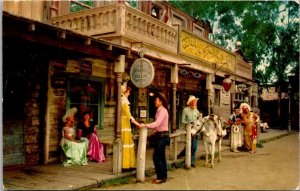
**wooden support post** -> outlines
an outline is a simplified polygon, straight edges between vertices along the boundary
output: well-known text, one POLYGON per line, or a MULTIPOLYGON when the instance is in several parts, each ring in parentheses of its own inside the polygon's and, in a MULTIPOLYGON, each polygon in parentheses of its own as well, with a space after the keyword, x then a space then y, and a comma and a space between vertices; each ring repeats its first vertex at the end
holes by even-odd
POLYGON ((171 138, 170 139, 170 160, 175 161, 177 160, 177 144, 178 146, 177 141, 177 137, 173 137, 171 138))
POLYGON ((136 181, 139 182, 144 182, 145 180, 145 167, 146 153, 147 135, 147 129, 146 127, 139 129, 139 140, 138 145, 137 162, 137 168, 136 181))
POLYGON ((172 103, 172 118, 171 123, 172 121, 171 126, 172 132, 175 132, 176 130, 176 95, 178 79, 178 64, 174 64, 173 66, 172 64, 171 71, 171 80, 170 78, 172 85, 172 96, 173 94, 172 103))
POLYGON ((213 97, 213 86, 212 82, 215 80, 213 78, 215 77, 211 74, 207 74, 206 79, 206 88, 208 92, 208 97, 207 101, 208 109, 208 114, 212 114, 212 105, 213 101, 212 103, 213 97))
POLYGON ((172 109, 172 132, 175 132, 176 130, 176 97, 177 83, 172 83, 173 96, 172 109))
POLYGON ((113 145, 113 161, 112 166, 113 164, 113 174, 120 174, 122 170, 122 142, 120 138, 116 139, 115 138, 113 145))
MULTIPOLYGON (((171 131, 174 132, 176 131, 176 87, 177 83, 172 83, 173 95, 172 102, 173 100, 172 105, 172 110, 171 131)), ((177 146, 176 137, 172 138, 171 137, 170 144, 170 159, 173 160, 177 160, 177 154, 176 156, 177 146)))
POLYGON ((49 98, 51 95, 51 80, 48 80, 51 79, 51 65, 49 61, 48 66, 48 78, 47 96, 48 96, 46 108, 46 123, 45 127, 44 148, 44 164, 48 164, 49 157, 50 139, 50 132, 51 128, 50 123, 50 110, 51 102, 49 98))
POLYGON ((185 166, 187 169, 191 168, 191 125, 189 124, 187 125, 186 126, 186 148, 185 152, 186 150, 185 157, 185 166))
POLYGON ((122 167, 122 150, 121 131, 121 90, 122 74, 124 73, 125 67, 125 57, 124 55, 120 55, 116 61, 115 63, 114 70, 115 74, 116 72, 117 90, 117 100, 115 116, 116 121, 115 124, 115 138, 114 142, 113 161, 113 173, 117 174, 121 173, 122 167))

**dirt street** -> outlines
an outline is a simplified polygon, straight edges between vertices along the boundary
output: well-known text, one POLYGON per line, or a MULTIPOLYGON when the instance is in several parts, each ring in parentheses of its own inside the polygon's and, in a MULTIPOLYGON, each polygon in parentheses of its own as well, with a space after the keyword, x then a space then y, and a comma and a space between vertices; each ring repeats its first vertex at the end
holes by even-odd
POLYGON ((162 184, 152 184, 151 180, 157 176, 147 177, 146 183, 133 183, 120 186, 103 188, 99 188, 97 189, 120 190, 206 190, 210 189, 215 190, 290 190, 299 189, 299 133, 294 133, 292 134, 265 144, 263 148, 258 148, 256 154, 251 154, 247 152, 243 152, 235 153, 228 151, 223 152, 223 157, 221 163, 215 162, 215 166, 213 169, 204 167, 204 160, 198 160, 196 167, 189 170, 179 169, 168 171, 169 178, 167 182, 162 184))

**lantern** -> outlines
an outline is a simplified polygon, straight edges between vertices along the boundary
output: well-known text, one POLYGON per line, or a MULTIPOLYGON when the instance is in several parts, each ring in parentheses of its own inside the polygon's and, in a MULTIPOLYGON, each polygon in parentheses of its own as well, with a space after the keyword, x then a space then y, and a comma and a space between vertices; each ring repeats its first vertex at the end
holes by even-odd
POLYGON ((225 75, 225 79, 223 81, 223 86, 225 91, 228 92, 231 87, 232 82, 230 78, 229 79, 230 75, 225 75))

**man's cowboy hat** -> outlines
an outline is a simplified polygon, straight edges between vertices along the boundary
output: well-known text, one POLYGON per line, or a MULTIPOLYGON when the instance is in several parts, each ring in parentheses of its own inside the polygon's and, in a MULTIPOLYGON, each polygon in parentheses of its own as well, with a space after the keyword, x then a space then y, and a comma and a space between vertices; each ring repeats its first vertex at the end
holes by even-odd
POLYGON ((157 92, 155 96, 156 97, 157 97, 161 100, 164 107, 167 108, 168 105, 166 96, 162 93, 161 92, 157 92))
POLYGON ((72 107, 74 108, 69 109, 63 117, 62 120, 64 122, 66 122, 66 120, 69 116, 73 114, 74 116, 77 112, 77 108, 76 107, 72 107))
POLYGON ((188 106, 190 103, 191 102, 194 100, 196 100, 196 101, 200 99, 195 97, 196 96, 191 95, 188 100, 187 103, 188 106))

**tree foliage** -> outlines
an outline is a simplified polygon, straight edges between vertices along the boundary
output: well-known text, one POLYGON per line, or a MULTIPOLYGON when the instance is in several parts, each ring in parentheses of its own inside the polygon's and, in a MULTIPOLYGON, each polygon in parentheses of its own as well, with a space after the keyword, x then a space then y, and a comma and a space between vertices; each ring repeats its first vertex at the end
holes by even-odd
POLYGON ((262 85, 272 83, 277 83, 280 87, 287 79, 287 75, 291 74, 299 64, 299 4, 293 1, 168 1, 172 4, 197 19, 209 20, 213 29, 212 40, 221 46, 228 49, 233 49, 236 42, 240 41, 242 44, 241 48, 247 59, 253 61, 253 70, 254 78, 259 79, 262 85), (267 66, 263 69, 261 65, 267 66))

